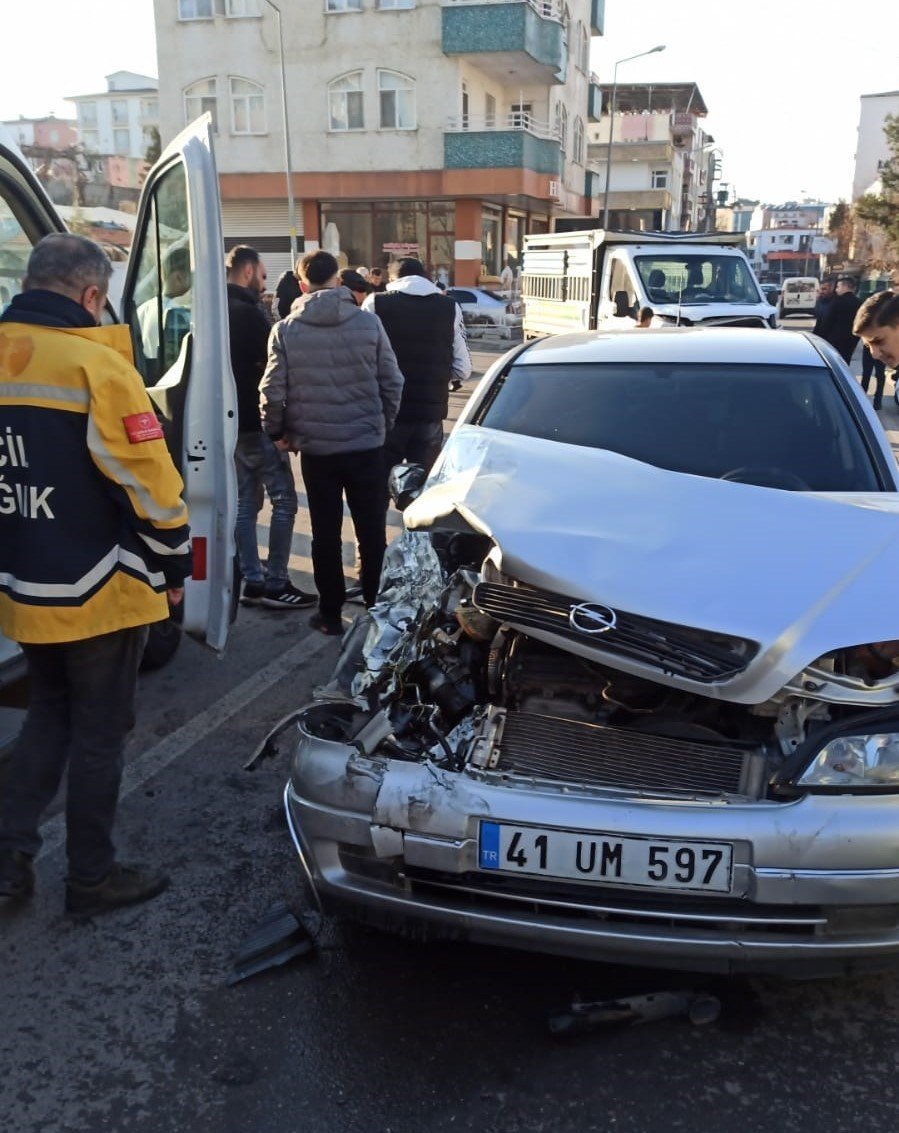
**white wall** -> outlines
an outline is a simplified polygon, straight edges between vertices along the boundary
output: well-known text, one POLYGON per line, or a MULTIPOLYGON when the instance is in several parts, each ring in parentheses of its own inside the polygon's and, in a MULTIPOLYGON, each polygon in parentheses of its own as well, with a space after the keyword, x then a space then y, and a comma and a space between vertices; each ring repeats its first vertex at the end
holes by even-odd
POLYGON ((863 96, 860 100, 860 114, 852 195, 853 200, 864 194, 879 176, 878 162, 888 160, 890 155, 883 129, 884 120, 888 114, 899 115, 899 90, 881 95, 863 96))

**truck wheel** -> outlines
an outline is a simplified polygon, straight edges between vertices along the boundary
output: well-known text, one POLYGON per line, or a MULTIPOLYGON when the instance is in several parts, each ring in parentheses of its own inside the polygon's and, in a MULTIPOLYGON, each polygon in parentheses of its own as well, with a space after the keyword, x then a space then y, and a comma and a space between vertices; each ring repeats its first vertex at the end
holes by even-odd
POLYGON ((170 617, 165 620, 150 625, 147 642, 143 655, 140 667, 141 671, 151 671, 162 667, 170 661, 179 647, 182 633, 180 625, 170 617))

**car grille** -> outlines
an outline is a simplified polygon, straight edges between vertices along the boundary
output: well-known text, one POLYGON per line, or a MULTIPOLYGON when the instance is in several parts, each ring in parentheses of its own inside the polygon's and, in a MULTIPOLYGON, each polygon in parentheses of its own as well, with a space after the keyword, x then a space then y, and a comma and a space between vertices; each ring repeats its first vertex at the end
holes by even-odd
POLYGON ((616 727, 579 722, 525 712, 508 712, 504 723, 495 770, 536 778, 605 787, 710 794, 742 794, 749 793, 750 763, 756 750, 748 745, 704 742, 664 737, 616 727))
POLYGON ((592 646, 601 654, 615 654, 648 664, 669 674, 700 682, 713 682, 729 678, 743 671, 758 650, 757 644, 748 640, 668 623, 615 610, 616 626, 599 635, 592 636, 572 627, 569 620, 572 609, 584 601, 520 584, 514 585, 482 581, 474 589, 472 601, 478 609, 499 621, 524 629, 536 629, 585 646, 592 646))
POLYGON ((413 893, 423 898, 439 899, 452 892, 458 902, 467 902, 472 907, 510 916, 523 910, 552 918, 599 920, 608 924, 640 926, 646 932, 652 928, 688 930, 731 936, 737 931, 743 936, 757 934, 768 937, 781 935, 798 939, 816 937, 827 924, 827 916, 819 906, 763 905, 733 897, 705 898, 685 893, 670 895, 627 890, 617 892, 611 887, 570 885, 556 879, 531 882, 518 878, 486 877, 480 873, 456 874, 406 867, 402 876, 413 893))

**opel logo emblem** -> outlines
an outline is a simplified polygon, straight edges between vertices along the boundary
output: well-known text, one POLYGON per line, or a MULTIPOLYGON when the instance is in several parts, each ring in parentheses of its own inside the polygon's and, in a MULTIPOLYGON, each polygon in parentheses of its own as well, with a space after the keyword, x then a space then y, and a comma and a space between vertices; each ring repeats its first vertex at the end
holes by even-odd
POLYGON ((617 621, 616 613, 608 607, 600 604, 587 602, 571 606, 569 613, 569 624, 573 630, 590 635, 597 635, 605 633, 615 628, 617 621))

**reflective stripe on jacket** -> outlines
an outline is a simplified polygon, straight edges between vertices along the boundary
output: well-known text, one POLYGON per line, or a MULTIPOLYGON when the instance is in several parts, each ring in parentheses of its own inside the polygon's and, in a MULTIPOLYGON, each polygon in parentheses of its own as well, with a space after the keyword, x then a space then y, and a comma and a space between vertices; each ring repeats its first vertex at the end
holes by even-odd
POLYGON ((31 644, 77 640, 164 619, 168 613, 165 589, 181 584, 190 571, 189 533, 180 477, 171 459, 143 382, 131 363, 131 345, 127 327, 61 327, 14 321, 13 310, 0 323, 0 628, 10 639, 31 644))

